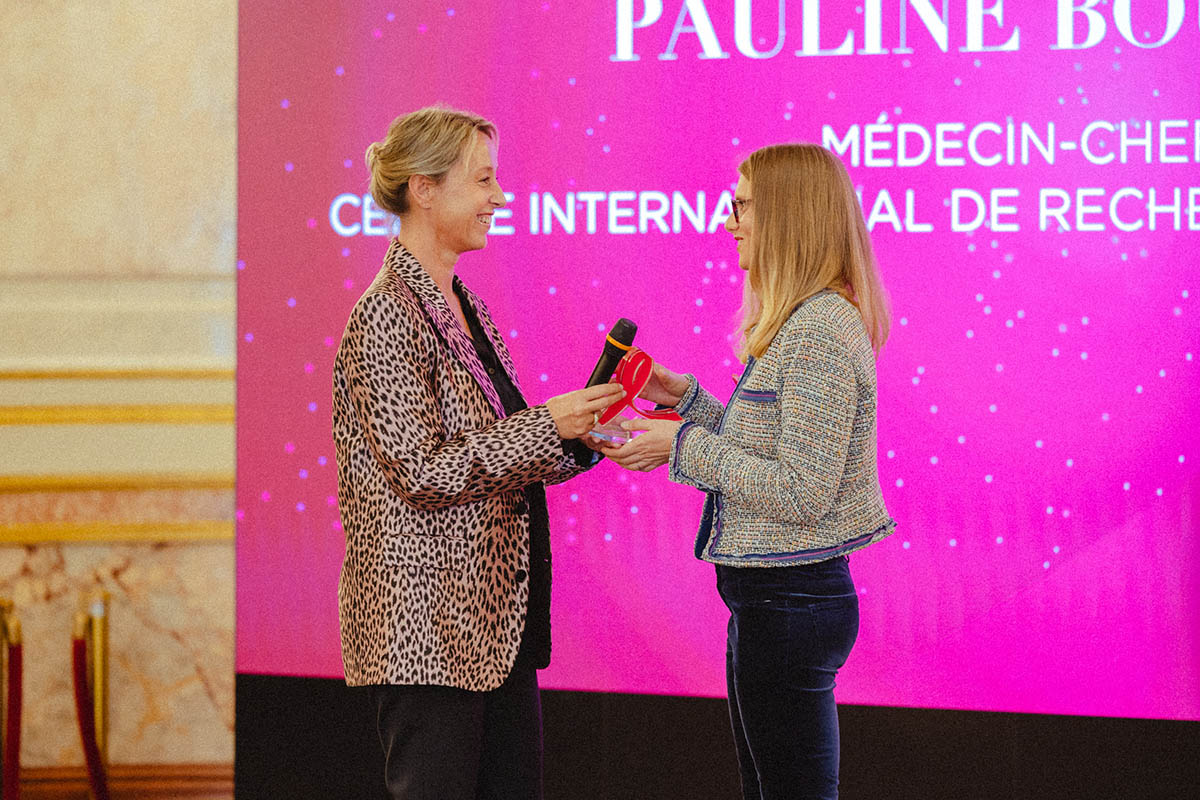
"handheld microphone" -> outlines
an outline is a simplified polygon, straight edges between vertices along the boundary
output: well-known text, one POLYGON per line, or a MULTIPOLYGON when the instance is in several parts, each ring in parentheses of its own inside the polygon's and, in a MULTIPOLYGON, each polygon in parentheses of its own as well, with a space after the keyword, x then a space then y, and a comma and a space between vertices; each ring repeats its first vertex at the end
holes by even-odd
POLYGON ((606 337, 602 353, 584 388, 608 382, 615 370, 619 361, 624 357, 631 347, 637 331, 637 324, 626 318, 620 318, 614 325, 606 337))

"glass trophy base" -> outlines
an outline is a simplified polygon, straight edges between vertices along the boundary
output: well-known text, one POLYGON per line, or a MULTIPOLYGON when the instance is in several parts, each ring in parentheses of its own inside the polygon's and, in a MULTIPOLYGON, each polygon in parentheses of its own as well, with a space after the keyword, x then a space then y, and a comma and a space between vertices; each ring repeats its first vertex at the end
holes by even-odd
POLYGON ((598 425, 588 432, 588 436, 613 444, 622 444, 632 439, 637 432, 627 431, 620 427, 621 423, 629 418, 619 416, 603 425, 598 425))

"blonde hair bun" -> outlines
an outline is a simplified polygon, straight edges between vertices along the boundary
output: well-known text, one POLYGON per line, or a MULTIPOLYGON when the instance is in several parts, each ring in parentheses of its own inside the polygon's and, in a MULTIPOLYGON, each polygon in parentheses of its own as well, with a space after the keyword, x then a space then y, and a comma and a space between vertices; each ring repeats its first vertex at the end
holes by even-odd
POLYGON ((366 149, 365 160, 369 175, 369 191, 378 207, 398 216, 409 211, 407 183, 413 175, 424 175, 440 183, 459 158, 464 148, 476 130, 495 140, 497 133, 494 124, 475 114, 442 106, 431 106, 400 116, 393 120, 384 139, 370 144, 366 149))

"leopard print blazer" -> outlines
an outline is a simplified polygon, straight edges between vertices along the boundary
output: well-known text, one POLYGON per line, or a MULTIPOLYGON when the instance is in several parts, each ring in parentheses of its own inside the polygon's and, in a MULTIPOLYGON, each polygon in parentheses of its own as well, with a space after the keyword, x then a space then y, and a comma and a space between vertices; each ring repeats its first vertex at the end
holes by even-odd
MULTIPOLYGON (((559 482, 590 466, 567 454, 547 407, 541 404, 507 416, 475 348, 426 270, 397 240, 392 242, 378 276, 353 308, 336 356, 333 384, 333 432, 338 468, 338 502, 347 543, 338 592, 343 663, 347 683, 441 685, 479 691, 497 688, 510 672, 520 645, 529 592, 530 520, 523 488, 535 482, 559 482)), ((511 357, 482 300, 464 291, 511 380, 519 387, 511 357)))

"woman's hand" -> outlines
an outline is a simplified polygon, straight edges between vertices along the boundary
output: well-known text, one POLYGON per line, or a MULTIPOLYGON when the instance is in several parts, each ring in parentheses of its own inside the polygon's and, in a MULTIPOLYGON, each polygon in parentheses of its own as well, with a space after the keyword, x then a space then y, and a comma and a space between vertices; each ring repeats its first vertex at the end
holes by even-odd
POLYGON ((601 453, 624 468, 635 471, 652 471, 668 461, 674 438, 682 422, 669 420, 647 420, 637 419, 624 421, 621 427, 628 431, 645 431, 642 434, 619 446, 606 446, 600 449, 601 453))
POLYGON ((624 397, 625 393, 620 384, 606 383, 556 396, 549 399, 546 404, 557 427, 559 436, 564 439, 575 439, 581 437, 593 428, 598 414, 610 405, 624 397))
POLYGON ((583 435, 580 439, 590 450, 602 454, 605 447, 611 445, 611 442, 601 439, 591 435, 583 435))
POLYGON ((686 378, 668 369, 656 361, 653 366, 653 372, 645 387, 638 395, 643 398, 657 404, 670 407, 677 405, 688 388, 688 382, 686 378))

